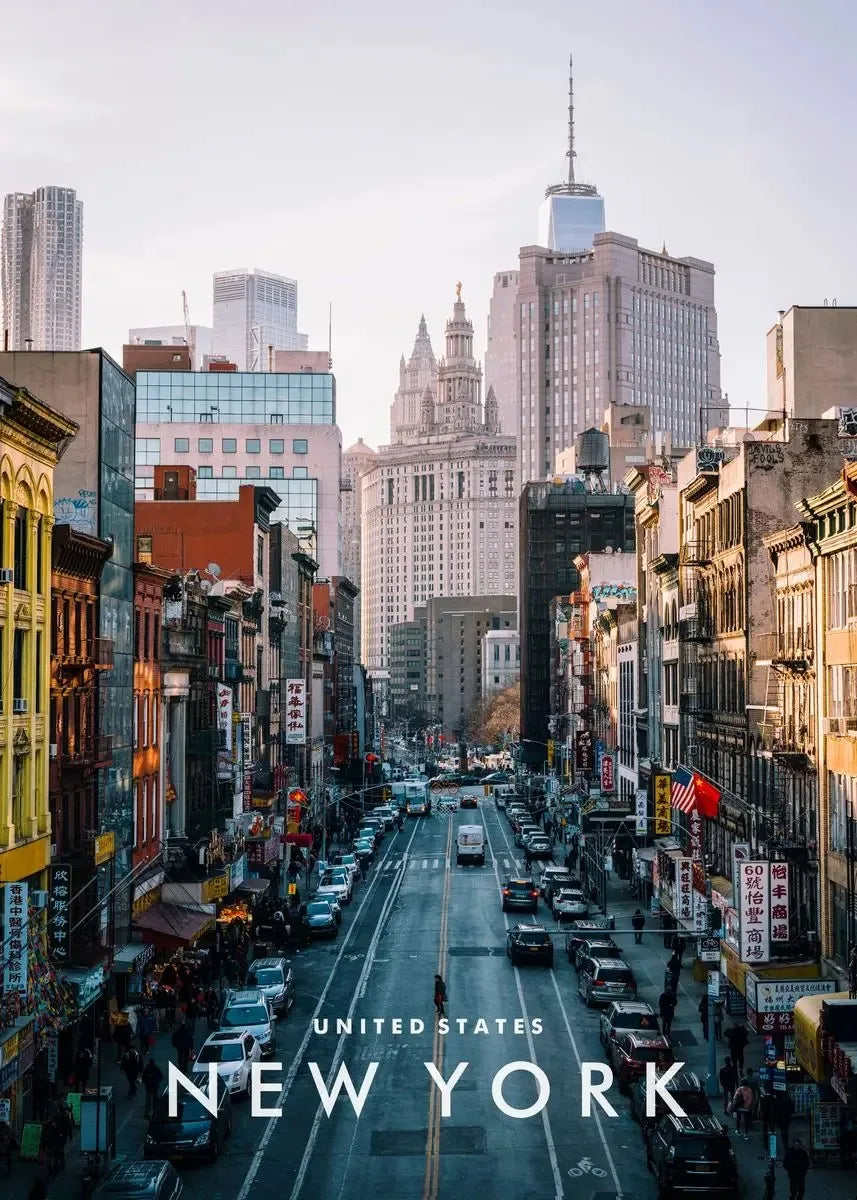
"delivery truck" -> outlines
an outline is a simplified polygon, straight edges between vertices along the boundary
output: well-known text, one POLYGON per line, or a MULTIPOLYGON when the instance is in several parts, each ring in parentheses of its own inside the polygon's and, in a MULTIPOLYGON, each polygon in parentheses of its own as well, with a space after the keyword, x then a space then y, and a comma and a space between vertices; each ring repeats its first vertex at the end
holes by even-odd
POLYGON ((480 865, 485 865, 484 829, 482 825, 462 825, 457 832, 457 864, 461 865, 470 862, 474 862, 480 865))

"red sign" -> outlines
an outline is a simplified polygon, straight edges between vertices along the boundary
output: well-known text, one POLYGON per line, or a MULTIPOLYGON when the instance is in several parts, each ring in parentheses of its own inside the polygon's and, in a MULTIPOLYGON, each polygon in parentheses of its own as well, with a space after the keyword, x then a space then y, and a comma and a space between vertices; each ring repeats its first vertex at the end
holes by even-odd
POLYGON ((313 838, 311 834, 305 833, 290 833, 281 836, 281 841, 285 844, 292 844, 304 847, 311 847, 313 842, 313 838))
POLYGON ((302 789, 294 788, 289 791, 287 800, 291 804, 306 807, 309 803, 307 795, 302 789))
POLYGON ((607 754, 603 754, 601 758, 601 789, 602 793, 611 793, 615 791, 614 760, 613 755, 607 754))
POLYGON ((759 1013, 748 1003, 746 1007, 746 1022, 753 1031, 761 1034, 784 1033, 790 1033, 794 1032, 793 1012, 765 1012, 759 1013))

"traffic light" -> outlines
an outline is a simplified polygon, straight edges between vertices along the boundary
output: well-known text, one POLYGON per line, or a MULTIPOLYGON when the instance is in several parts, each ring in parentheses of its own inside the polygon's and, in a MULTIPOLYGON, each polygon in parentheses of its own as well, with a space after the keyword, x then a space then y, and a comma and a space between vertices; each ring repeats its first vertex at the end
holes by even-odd
POLYGON ((391 798, 392 793, 390 787, 384 787, 382 790, 382 798, 385 802, 391 798))
POLYGON ((554 761, 554 742, 551 738, 547 743, 547 758, 548 764, 552 766, 554 761))

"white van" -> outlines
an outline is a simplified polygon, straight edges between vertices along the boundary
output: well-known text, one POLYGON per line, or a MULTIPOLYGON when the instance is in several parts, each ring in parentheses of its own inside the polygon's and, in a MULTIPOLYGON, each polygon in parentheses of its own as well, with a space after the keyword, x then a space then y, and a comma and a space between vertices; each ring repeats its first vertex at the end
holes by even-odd
POLYGON ((485 865, 484 827, 480 825, 462 825, 457 832, 457 865, 468 862, 476 862, 480 865, 485 865))

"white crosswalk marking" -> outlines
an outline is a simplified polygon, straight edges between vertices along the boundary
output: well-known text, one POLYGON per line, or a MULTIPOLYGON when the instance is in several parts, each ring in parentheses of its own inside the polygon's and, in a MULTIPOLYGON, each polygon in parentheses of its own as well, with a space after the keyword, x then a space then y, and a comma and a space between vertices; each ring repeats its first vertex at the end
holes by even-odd
POLYGON ((427 869, 428 865, 428 861, 429 860, 425 859, 422 862, 422 868, 423 870, 427 869))
POLYGON ((439 865, 439 860, 435 859, 433 863, 433 869, 437 869, 439 865))

